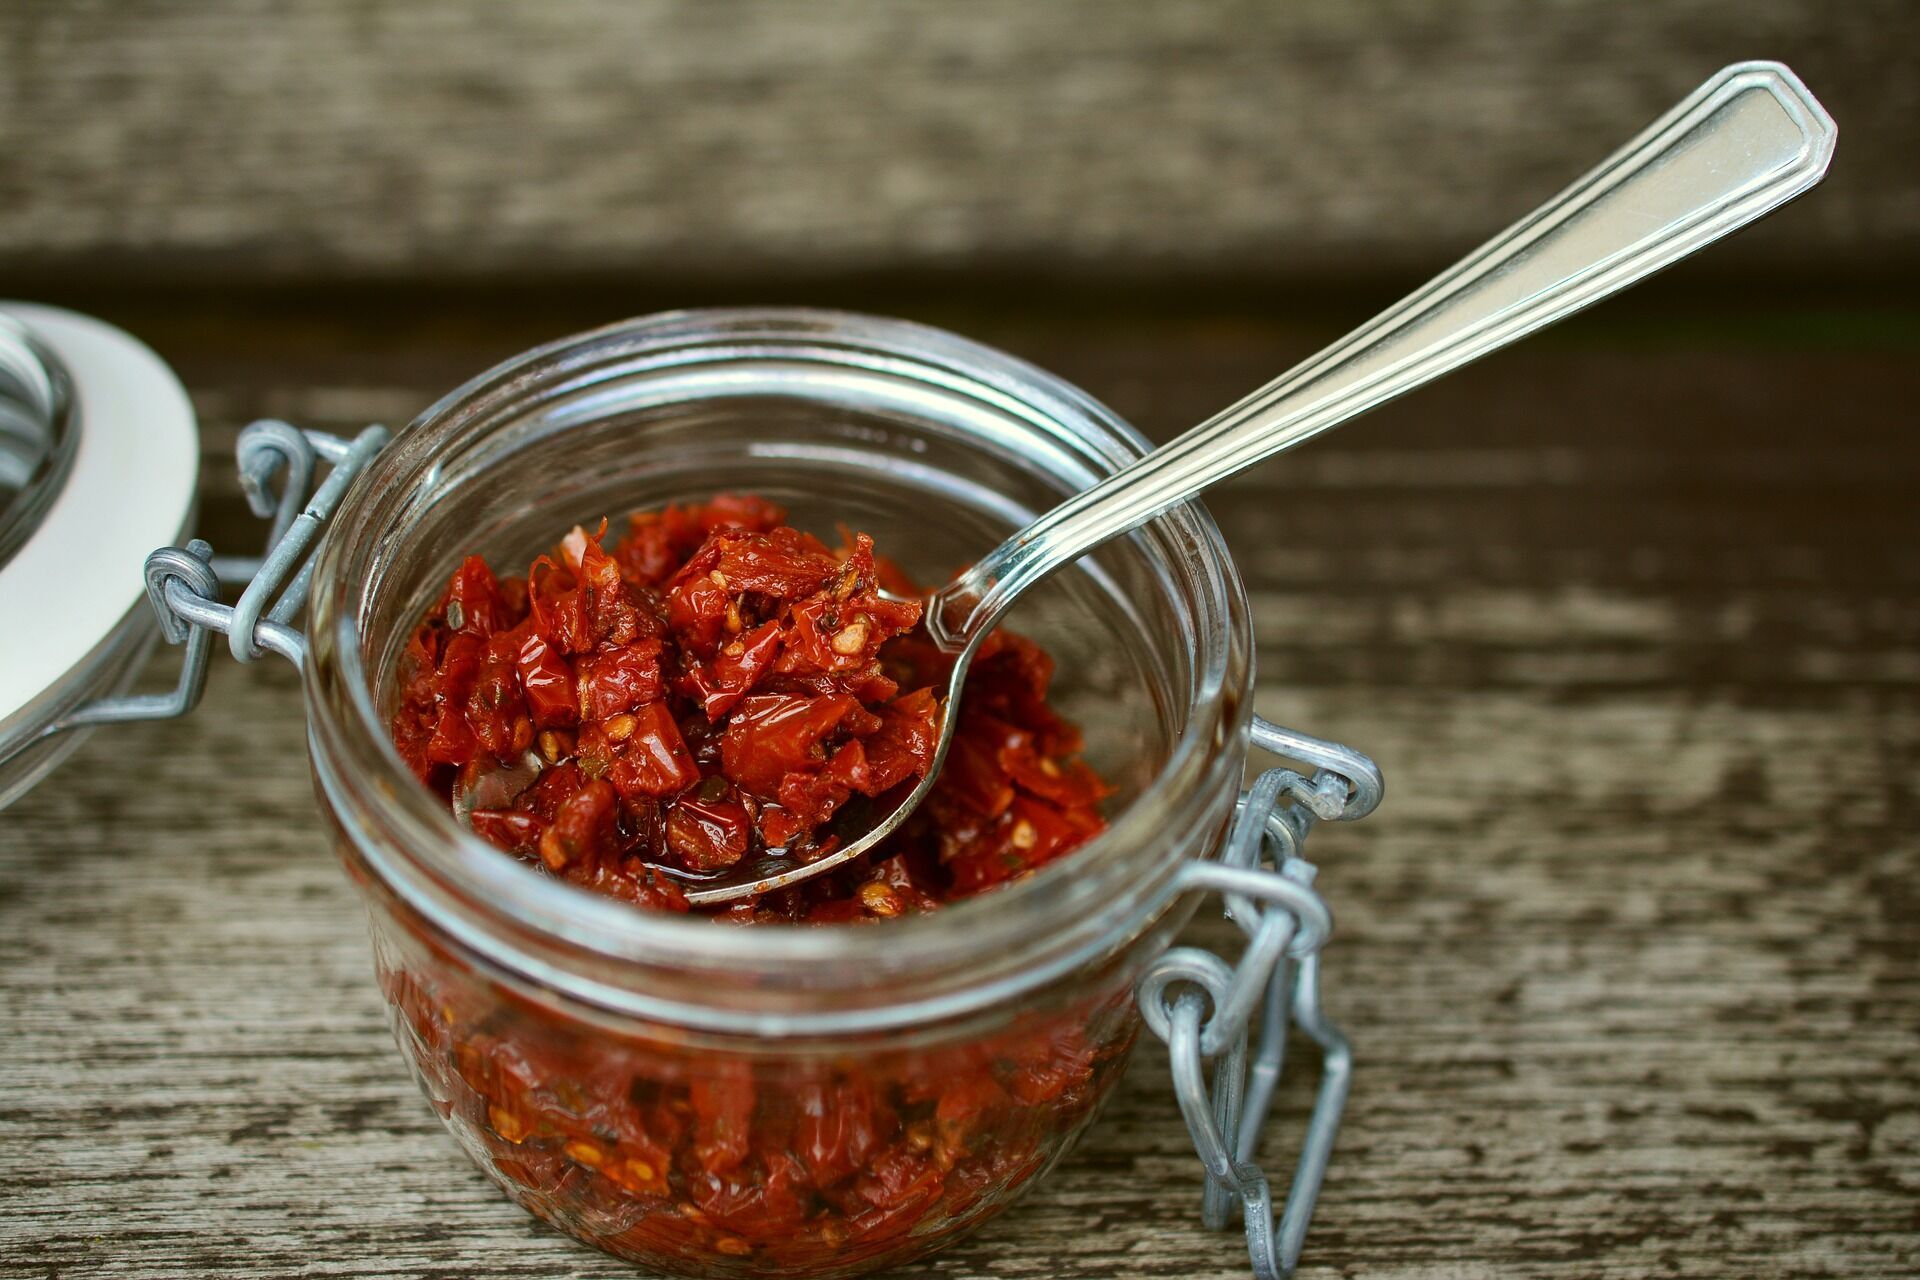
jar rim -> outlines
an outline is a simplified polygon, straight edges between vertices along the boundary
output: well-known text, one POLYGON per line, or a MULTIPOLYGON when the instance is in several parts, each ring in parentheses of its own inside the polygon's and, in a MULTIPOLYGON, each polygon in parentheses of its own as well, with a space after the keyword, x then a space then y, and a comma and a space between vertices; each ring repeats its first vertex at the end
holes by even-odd
POLYGON ((543 875, 461 828, 403 764, 381 715, 361 624, 370 592, 366 571, 407 491, 431 480, 434 456, 463 431, 615 354, 693 359, 758 351, 785 360, 877 360, 944 390, 995 398, 1037 425, 1072 434, 1097 466, 1117 467, 1151 447, 1136 430, 1080 389, 1018 358, 927 325, 850 313, 790 308, 673 311, 629 320, 537 347, 480 374, 427 408, 375 461, 344 502, 322 547, 313 598, 312 646, 305 672, 314 765, 319 787, 353 848, 385 889, 471 951, 515 974, 591 1005, 665 1021, 767 1035, 919 1022, 981 1006, 1093 962, 1146 930, 1172 903, 1180 856, 1150 857, 1158 834, 1198 820, 1209 799, 1238 786, 1247 729, 1251 639, 1242 586, 1216 526, 1197 501, 1174 508, 1144 528, 1188 550, 1197 642, 1182 732, 1144 790, 1090 843, 1025 879, 935 912, 858 928, 767 926, 744 928, 643 910, 543 875), (663 997, 638 979, 652 966, 735 977, 710 1004, 663 997), (848 997, 828 1011, 795 1004, 796 991, 815 999, 837 988, 848 997), (981 966, 971 981, 937 981, 972 965, 981 966))
POLYGON ((0 300, 0 419, 0 433, 13 441, 0 451, 0 599, 62 602, 39 616, 36 627, 9 635, 6 662, 0 664, 0 809, 27 791, 71 753, 91 730, 83 726, 47 733, 85 703, 125 689, 158 635, 141 575, 126 572, 156 546, 181 544, 193 527, 200 442, 192 406, 177 377, 155 353, 130 335, 97 319, 52 306, 0 300))
POLYGON ((8 447, 0 477, 0 568, 35 532, 70 469, 80 429, 70 374, 59 353, 12 313, 0 312, 0 406, 5 410, 14 439, 8 447))

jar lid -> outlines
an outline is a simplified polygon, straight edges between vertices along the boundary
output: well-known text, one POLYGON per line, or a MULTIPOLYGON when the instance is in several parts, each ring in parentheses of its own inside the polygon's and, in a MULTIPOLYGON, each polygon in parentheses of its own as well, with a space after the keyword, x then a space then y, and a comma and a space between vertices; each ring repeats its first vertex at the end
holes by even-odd
POLYGON ((42 739, 44 728, 89 699, 113 693, 131 679, 157 631, 145 600, 143 565, 149 552, 182 539, 194 516, 199 450, 197 423, 183 386, 168 366, 148 348, 116 327, 70 311, 33 304, 0 302, 0 611, 10 622, 0 633, 0 807, 17 797, 78 743, 76 732, 42 739))

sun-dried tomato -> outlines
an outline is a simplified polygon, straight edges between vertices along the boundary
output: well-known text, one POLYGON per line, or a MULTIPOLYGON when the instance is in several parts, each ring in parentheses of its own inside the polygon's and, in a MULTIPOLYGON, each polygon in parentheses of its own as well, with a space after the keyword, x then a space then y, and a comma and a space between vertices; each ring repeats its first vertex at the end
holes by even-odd
POLYGON ((782 642, 782 627, 778 621, 769 621, 727 643, 711 661, 690 666, 676 684, 676 692, 696 702, 708 718, 725 715, 765 675, 778 655, 782 642))
MULTIPOLYGON (((668 708, 658 701, 644 705, 627 717, 631 724, 621 724, 623 751, 613 763, 608 775, 623 796, 667 797, 677 795, 698 784, 702 777, 668 708)), ((602 738, 612 738, 604 725, 600 730, 602 738)))
MULTIPOLYGON (((407 646, 393 723, 394 741, 415 773, 450 796, 473 771, 535 760, 542 776, 503 808, 476 807, 490 791, 472 790, 467 802, 473 828, 496 845, 632 902, 662 899, 650 885, 664 873, 701 876, 758 853, 813 858, 837 841, 827 828, 847 805, 909 785, 926 771, 937 743, 938 699, 949 664, 918 627, 919 605, 882 597, 881 582, 907 593, 913 584, 861 534, 845 532, 839 551, 783 524, 784 512, 764 499, 726 494, 709 502, 636 515, 614 547, 578 526, 520 577, 497 578, 479 556, 465 558, 407 646), (606 783, 593 800, 566 805, 594 782, 606 783), (614 894, 623 875, 649 882, 614 894)), ((930 804, 872 864, 829 875, 729 918, 837 922, 909 913, 1028 874, 1099 833, 1106 785, 1076 758, 1080 736, 1048 703, 1053 661, 1029 639, 997 631, 985 640, 971 669, 956 738, 930 804), (895 855, 906 881, 875 891, 872 866, 895 855)))
POLYGON ((583 720, 604 720, 648 703, 656 703, 665 695, 665 681, 660 669, 661 643, 656 640, 646 640, 596 652, 580 661, 578 674, 580 715, 583 720))
POLYGON ((748 811, 740 803, 726 800, 704 800, 697 796, 675 800, 667 821, 667 845, 688 869, 698 872, 717 871, 738 862, 748 850, 751 833, 748 811))
POLYGON ((522 689, 534 723, 541 728, 563 727, 575 723, 579 713, 574 688, 574 675, 570 666, 543 634, 529 625, 514 633, 518 640, 516 663, 522 689))
MULTIPOLYGON (((405 648, 391 724, 396 747, 414 772, 451 801, 458 791, 478 835, 568 883, 654 911, 689 911, 682 883, 752 856, 812 858, 833 845, 835 815, 921 778, 933 758, 948 660, 924 636, 917 607, 881 597, 916 589, 862 534, 845 533, 839 550, 784 525, 785 512, 761 498, 729 495, 633 516, 614 545, 578 526, 519 577, 497 578, 479 557, 466 558, 405 648)), ((591 1037, 519 1036, 493 1012, 463 1013, 428 981, 400 972, 389 986, 420 1052, 440 1056, 446 1068, 426 1067, 504 1177, 531 1191, 530 1203, 609 1227, 603 1243, 634 1256, 796 1271, 902 1255, 919 1236, 986 1211, 1047 1163, 1045 1134, 1065 1132, 1085 1118, 1130 1032, 1089 1029, 1119 1006, 1069 1010, 955 1050, 883 1066, 852 1057, 801 1078, 761 1078, 744 1058, 691 1059, 684 1073, 642 1069, 591 1037)), ((1048 703, 1053 661, 1029 639, 996 631, 975 657, 951 754, 926 804, 879 851, 859 863, 712 914, 739 923, 861 924, 921 913, 1032 873, 1098 835, 1107 786, 1078 758, 1079 732, 1048 703)))

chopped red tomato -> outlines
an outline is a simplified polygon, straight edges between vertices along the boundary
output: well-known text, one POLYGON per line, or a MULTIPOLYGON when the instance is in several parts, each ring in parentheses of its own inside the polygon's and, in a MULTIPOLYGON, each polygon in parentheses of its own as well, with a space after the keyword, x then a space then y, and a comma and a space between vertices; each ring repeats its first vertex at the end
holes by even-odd
POLYGON ((668 708, 660 702, 651 702, 625 717, 626 723, 601 727, 601 735, 611 740, 618 731, 622 752, 612 763, 607 774, 623 796, 667 797, 684 791, 700 782, 700 773, 668 708))
MULTIPOLYGON (((880 594, 914 595, 913 583, 862 535, 843 530, 840 550, 786 525, 779 506, 756 497, 726 494, 712 501, 635 515, 610 549, 600 528, 574 527, 522 577, 497 578, 483 558, 467 556, 407 646, 393 738, 414 772, 447 795, 462 787, 475 831, 499 847, 611 896, 681 911, 685 900, 659 889, 663 877, 709 875, 752 855, 814 859, 839 841, 827 828, 847 805, 910 785, 926 772, 938 740, 940 688, 950 667, 919 629, 920 605, 880 594), (509 793, 459 782, 491 773, 517 779, 509 793)), ((931 803, 876 860, 896 868, 885 886, 857 867, 728 913, 730 918, 830 922, 878 919, 919 910, 1023 876, 1098 834, 1105 784, 1075 757, 1079 735, 1047 702, 1053 661, 1029 640, 998 631, 985 641, 970 673, 962 720, 931 803)))
POLYGON ((660 667, 661 645, 658 640, 646 640, 594 653, 579 662, 579 689, 580 715, 583 720, 603 720, 660 700, 666 691, 660 667))
MULTIPOLYGON (((652 911, 689 912, 683 884, 751 857, 813 859, 836 845, 835 816, 924 777, 937 744, 948 663, 919 628, 920 608, 879 594, 915 595, 914 584, 861 534, 846 533, 838 550, 787 526, 782 509, 758 497, 725 497, 633 516, 614 545, 578 526, 520 576, 498 578, 478 556, 464 560, 404 651, 391 730, 402 758, 427 785, 462 804, 477 835, 563 881, 652 911)), ((480 1137, 496 1169, 540 1203, 580 1203, 595 1222, 622 1223, 608 1247, 652 1257, 827 1270, 905 1251, 917 1237, 987 1208, 1046 1164, 1042 1133, 1080 1124, 1103 1090, 1097 1068, 1117 1061, 1127 1035, 1088 1029, 1111 1008, 1069 1010, 932 1057, 882 1064, 851 1056, 803 1077, 759 1074, 743 1057, 692 1057, 664 1074, 591 1037, 516 1037, 500 1011, 468 1010, 424 978, 399 972, 389 988, 422 1052, 439 1056, 446 1101, 480 1137)), ((713 915, 733 923, 865 924, 928 911, 1032 873, 1098 835, 1107 786, 1078 758, 1079 734, 1048 703, 1053 661, 1030 640, 995 632, 976 656, 948 761, 925 806, 872 857, 713 915)))

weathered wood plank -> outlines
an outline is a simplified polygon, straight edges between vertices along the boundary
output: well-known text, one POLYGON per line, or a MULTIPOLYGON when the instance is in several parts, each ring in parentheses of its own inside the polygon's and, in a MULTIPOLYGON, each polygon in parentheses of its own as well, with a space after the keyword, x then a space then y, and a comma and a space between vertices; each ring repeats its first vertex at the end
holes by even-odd
MULTIPOLYGON (((1366 824, 1316 833, 1315 855, 1340 924, 1326 958, 1330 1004, 1357 1042, 1361 1070, 1302 1276, 1911 1276, 1920 1265, 1920 704, 1920 552, 1910 511, 1920 457, 1902 433, 1920 377, 1909 350, 1630 349, 1579 329, 1394 409, 1224 494, 1214 504, 1252 583, 1268 714, 1363 745, 1389 770, 1389 804, 1366 824)), ((194 720, 98 736, 60 776, 0 818, 0 1276, 495 1277, 632 1274, 531 1222, 470 1168, 419 1101, 385 1035, 358 908, 315 826, 291 673, 222 664, 194 720)), ((1246 1274, 1238 1243, 1198 1229, 1193 1160, 1164 1081, 1164 1054, 1149 1045, 1085 1146, 1019 1209, 914 1275, 1018 1280, 1226 1279, 1246 1274)), ((425 314, 416 326, 379 311, 372 326, 263 335, 218 317, 144 329, 184 370, 217 437, 258 411, 344 428, 370 414, 400 420, 457 378, 539 334, 425 314)), ((939 315, 1068 372, 1164 433, 1323 337, 1306 325, 939 315)), ((1282 1163, 1310 1096, 1300 1075, 1285 1085, 1271 1156, 1282 1163)), ((210 490, 212 523, 237 534, 224 480, 210 490)), ((1232 932, 1212 921, 1197 936, 1225 946, 1232 932)))
MULTIPOLYGON (((1793 713, 1634 693, 1587 708, 1441 690, 1386 699, 1361 691, 1268 693, 1275 711, 1307 724, 1340 724, 1393 768, 1394 808, 1375 828, 1332 833, 1319 846, 1342 931, 1328 962, 1333 1002, 1360 1043, 1362 1071, 1306 1272, 1641 1275, 1675 1259, 1683 1274, 1898 1274, 1919 1248, 1920 1143, 1911 836, 1887 843, 1887 816, 1910 809, 1920 710, 1793 713), (1809 798, 1800 758, 1820 759, 1827 794, 1809 798), (1502 794, 1462 781, 1470 776, 1506 775, 1502 794), (1576 744, 1561 761, 1540 746, 1576 744)), ((356 904, 314 831, 290 681, 270 669, 222 672, 197 723, 94 742, 78 768, 10 816, 4 841, 8 1036, 0 1126, 0 1271, 10 1275, 620 1275, 622 1269, 532 1225, 465 1164, 419 1101, 385 1038, 356 904), (209 814, 199 796, 245 770, 244 812, 209 814), (130 784, 108 772, 132 762, 145 776, 130 784)), ((1153 1049, 1079 1155, 1014 1214, 925 1273, 1019 1277, 1237 1276, 1237 1249, 1193 1225, 1192 1164, 1153 1049)), ((1307 1093, 1292 1081, 1277 1134, 1299 1124, 1307 1093)))
POLYGON ((1904 0, 1674 0, 1624 13, 1608 0, 1474 0, 1437 7, 1414 0, 1113 4, 1097 0, 788 4, 749 0, 567 0, 493 10, 352 0, 290 5, 251 0, 134 6, 107 0, 33 0, 0 10, 0 266, 18 278, 337 279, 343 276, 725 275, 742 279, 904 268, 1145 276, 1208 271, 1239 278, 1436 267, 1576 176, 1720 65, 1749 56, 1787 59, 1829 100, 1846 136, 1831 185, 1780 225, 1745 237, 1698 270, 1885 270, 1920 265, 1920 81, 1908 52, 1920 41, 1920 15, 1904 0))

